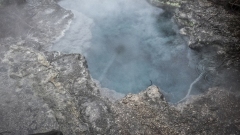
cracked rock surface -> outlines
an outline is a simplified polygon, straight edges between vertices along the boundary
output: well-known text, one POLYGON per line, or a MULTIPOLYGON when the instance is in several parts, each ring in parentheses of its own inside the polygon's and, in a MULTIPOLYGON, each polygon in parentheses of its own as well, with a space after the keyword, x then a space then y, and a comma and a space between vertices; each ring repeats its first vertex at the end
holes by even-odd
MULTIPOLYGON (((62 8, 53 0, 27 0, 21 4, 14 2, 8 5, 0 5, 0 22, 0 81, 0 134, 4 132, 13 135, 25 135, 35 133, 45 132, 55 129, 62 131, 64 135, 93 135, 97 134, 124 135, 130 134, 134 135, 139 134, 153 135, 196 134, 216 134, 220 135, 231 134, 240 135, 240 100, 236 93, 230 92, 229 90, 217 87, 211 88, 203 95, 192 97, 185 102, 174 105, 167 102, 161 92, 160 88, 153 85, 138 94, 130 94, 120 100, 114 102, 105 97, 102 97, 100 93, 101 89, 95 83, 92 79, 87 68, 87 62, 81 54, 64 54, 57 52, 47 52, 46 48, 52 45, 54 41, 63 36, 64 32, 68 27, 73 17, 73 13, 62 8)), ((206 16, 202 11, 203 9, 196 9, 197 4, 210 10, 209 12, 219 11, 226 13, 224 9, 219 6, 212 6, 213 3, 202 0, 192 2, 189 1, 178 5, 187 4, 190 6, 184 5, 176 10, 175 17, 182 27, 182 33, 189 37, 189 46, 197 48, 213 43, 221 43, 220 47, 233 43, 238 44, 239 39, 233 34, 226 33, 230 30, 228 25, 222 25, 224 34, 213 34, 214 31, 206 31, 210 24, 216 26, 219 22, 210 23, 206 23, 197 19, 197 14, 199 10, 199 15, 206 16), (194 23, 190 28, 189 20, 194 23), (218 40, 222 42, 214 42, 218 40)), ((233 18, 237 16, 232 15, 227 17, 233 18)))

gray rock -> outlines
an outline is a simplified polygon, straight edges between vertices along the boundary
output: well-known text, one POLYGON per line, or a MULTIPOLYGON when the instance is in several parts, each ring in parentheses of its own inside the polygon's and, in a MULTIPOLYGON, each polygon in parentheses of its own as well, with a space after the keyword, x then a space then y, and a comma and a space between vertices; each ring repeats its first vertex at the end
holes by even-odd
MULTIPOLYGON (((71 12, 62 8, 53 0, 27 0, 25 4, 5 6, 0 6, 0 15, 3 20, 0 20, 1 25, 0 44, 0 109, 0 134, 7 133, 11 135, 23 135, 46 132, 56 129, 62 131, 64 135, 95 134, 135 134, 162 134, 166 135, 183 134, 240 134, 240 113, 239 98, 236 94, 219 87, 209 89, 209 91, 202 95, 189 98, 186 102, 175 105, 167 103, 160 89, 155 86, 151 86, 144 91, 137 94, 130 94, 123 98, 114 102, 106 96, 96 83, 92 80, 87 67, 87 62, 83 56, 79 54, 64 54, 57 52, 47 52, 46 49, 56 40, 63 35, 73 16, 71 12)), ((201 19, 197 18, 197 13, 203 16, 208 16, 204 13, 206 8, 209 13, 218 11, 227 15, 226 11, 220 7, 214 6, 204 0, 192 1, 182 4, 187 4, 189 8, 183 6, 176 10, 175 17, 178 23, 183 26, 181 32, 190 38, 190 46, 205 46, 207 42, 215 43, 219 40, 225 44, 239 41, 232 35, 235 33, 228 34, 226 29, 228 26, 219 21, 222 16, 216 16, 218 21, 210 24, 201 19), (225 34, 212 34, 209 25, 216 25, 220 23, 225 34), (188 23, 193 21, 193 27, 188 23), (196 6, 200 3, 200 7, 196 6)), ((233 15, 228 18, 236 17, 233 15)))

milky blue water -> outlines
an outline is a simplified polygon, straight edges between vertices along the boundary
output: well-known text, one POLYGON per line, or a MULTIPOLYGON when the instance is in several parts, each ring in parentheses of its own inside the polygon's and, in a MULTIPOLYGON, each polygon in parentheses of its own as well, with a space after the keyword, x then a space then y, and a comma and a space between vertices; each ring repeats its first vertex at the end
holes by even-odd
POLYGON ((187 95, 190 86, 200 74, 195 69, 188 57, 191 52, 182 38, 178 33, 178 29, 171 18, 171 14, 158 8, 152 6, 143 0, 117 0, 113 1, 109 0, 74 0, 70 1, 64 0, 59 3, 62 6, 73 11, 75 17, 69 29, 65 34, 66 35, 52 47, 52 50, 68 53, 80 53, 86 56, 91 76, 100 82, 101 86, 114 90, 120 93, 137 93, 145 89, 152 84, 157 85, 166 95, 169 101, 174 102, 178 101, 187 95), (87 29, 88 26, 90 28, 90 35, 87 29), (86 18, 84 20, 83 14, 86 18))

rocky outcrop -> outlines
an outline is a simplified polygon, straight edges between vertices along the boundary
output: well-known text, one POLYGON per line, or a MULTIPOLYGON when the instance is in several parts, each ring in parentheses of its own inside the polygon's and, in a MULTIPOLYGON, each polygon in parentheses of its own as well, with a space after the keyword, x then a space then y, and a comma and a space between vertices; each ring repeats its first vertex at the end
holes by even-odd
POLYGON ((216 3, 210 0, 199 0, 197 1, 190 1, 182 5, 175 13, 175 17, 176 22, 180 25, 181 34, 187 36, 188 43, 189 47, 198 50, 211 50, 211 53, 213 53, 224 59, 223 62, 227 67, 233 66, 239 70, 239 51, 240 43, 239 32, 240 28, 238 24, 240 23, 240 19, 238 11, 234 9, 230 6, 228 6, 229 1, 222 1, 216 3), (226 4, 220 4, 224 2, 226 4))
POLYGON ((121 127, 120 134, 150 134, 168 135, 191 134, 239 134, 240 125, 239 120, 240 107, 238 103, 240 99, 231 93, 227 92, 224 90, 217 88, 212 88, 204 95, 193 98, 184 103, 181 103, 176 106, 170 104, 166 102, 163 96, 159 91, 159 89, 155 86, 150 86, 147 90, 140 93, 136 95, 128 95, 113 107, 116 117, 117 124, 121 127))
MULTIPOLYGON (((9 123, 18 122, 25 127, 19 129, 18 124, 11 125, 11 131, 17 134, 26 134, 30 132, 40 132, 44 130, 61 129, 66 134, 77 134, 93 132, 93 129, 103 132, 111 125, 112 118, 107 109, 109 105, 99 97, 98 91, 95 87, 86 68, 86 62, 83 56, 78 54, 66 55, 62 55, 58 53, 47 53, 45 54, 32 49, 19 46, 11 46, 9 51, 6 52, 3 61, 6 71, 7 82, 13 82, 5 84, 13 86, 8 90, 6 94, 2 95, 1 101, 3 108, 1 106, 2 112, 8 111, 4 117, 1 124, 5 124, 9 123)), ((5 130, 9 130, 8 126, 5 130)))
MULTIPOLYGON (((101 89, 92 80, 87 67, 87 63, 84 57, 79 54, 64 54, 57 52, 47 52, 46 48, 50 46, 56 40, 61 37, 71 21, 73 14, 57 5, 55 1, 51 0, 26 0, 25 4, 18 5, 14 4, 0 7, 1 24, 0 28, 1 32, 0 37, 0 83, 1 87, 0 92, 0 134, 4 132, 13 135, 24 135, 41 132, 46 132, 55 129, 62 131, 64 135, 94 134, 152 134, 166 135, 183 134, 240 134, 240 112, 239 97, 234 93, 218 87, 211 88, 206 94, 189 98, 186 102, 175 105, 166 102, 164 96, 159 88, 153 85, 148 88, 144 91, 138 94, 130 94, 118 101, 113 102, 100 94, 101 89)), ((222 9, 217 11, 228 14, 225 10, 221 8, 203 0, 197 1, 187 1, 188 6, 182 6, 177 10, 175 15, 176 19, 182 26, 181 33, 190 36, 190 46, 196 48, 214 43, 229 44, 233 42, 237 44, 238 40, 233 33, 227 33, 229 26, 222 25, 224 29, 222 34, 213 34, 207 27, 224 22, 205 23, 203 19, 197 18, 198 11, 205 10, 199 15, 206 16, 210 14, 204 14, 207 8, 212 12, 216 9, 222 9), (215 42, 221 39, 222 42, 215 42), (196 6, 200 3, 200 7, 196 6)), ((226 16, 234 18, 235 16, 226 16)))
POLYGON ((0 64, 1 68, 1 73, 0 110, 1 114, 0 119, 0 133, 8 133, 16 135, 26 135, 31 133, 44 132, 54 129, 59 129, 65 134, 86 134, 105 133, 113 124, 113 118, 108 109, 108 102, 102 99, 99 95, 98 90, 91 79, 87 67, 86 59, 82 55, 76 54, 66 55, 55 52, 45 52, 44 49, 52 44, 52 42, 61 36, 69 24, 73 15, 70 11, 67 11, 58 6, 54 1, 36 1, 29 1, 25 4, 20 6, 12 5, 1 8, 1 16, 6 19, 1 21, 3 24, 1 30, 5 30, 9 33, 2 33, 0 50, 1 60, 0 64), (25 29, 14 29, 15 26, 25 29), (28 14, 32 14, 30 18, 28 14))
POLYGON ((221 46, 226 46, 234 44, 239 43, 239 41, 238 34, 239 34, 238 30, 240 29, 238 25, 236 24, 239 22, 239 18, 236 14, 232 13, 230 12, 232 11, 225 10, 223 6, 219 6, 209 1, 205 0, 200 0, 196 1, 188 1, 190 2, 184 4, 180 9, 176 11, 175 17, 178 23, 183 27, 181 30, 182 34, 189 35, 190 35, 189 41, 188 45, 192 48, 197 48, 199 47, 211 45, 212 46, 216 45, 221 46), (206 12, 201 12, 204 11, 206 12))
MULTIPOLYGON (((225 60, 223 61, 228 67, 233 66, 239 69, 239 62, 240 58, 239 54, 240 40, 240 28, 238 24, 240 23, 239 9, 231 5, 232 1, 224 0, 219 1, 209 0, 199 0, 191 1, 187 0, 181 1, 176 1, 166 0, 168 1, 160 0, 148 0, 151 4, 161 7, 165 7, 166 5, 173 8, 170 8, 170 12, 174 12, 174 19, 179 26, 180 30, 180 35, 181 33, 185 37, 189 47, 195 50, 202 51, 204 54, 204 51, 209 50, 216 55, 225 60)), ((164 9, 169 10, 169 7, 164 9)), ((237 1, 233 1, 236 3, 237 1)))
POLYGON ((160 0, 162 1, 158 0, 147 0, 148 2, 155 6, 162 8, 166 8, 166 5, 169 9, 169 7, 176 8, 180 7, 182 3, 186 2, 187 1, 175 0, 160 0))

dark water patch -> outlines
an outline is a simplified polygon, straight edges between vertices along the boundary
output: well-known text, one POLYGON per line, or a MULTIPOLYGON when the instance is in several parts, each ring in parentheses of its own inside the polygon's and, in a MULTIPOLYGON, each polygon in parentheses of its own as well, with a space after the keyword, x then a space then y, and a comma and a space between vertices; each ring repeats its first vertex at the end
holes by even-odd
POLYGON ((100 82, 101 86, 114 90, 120 93, 137 93, 145 89, 152 84, 159 86, 164 92, 169 101, 176 102, 190 94, 199 94, 212 86, 215 79, 215 68, 216 64, 205 60, 197 51, 193 51, 188 48, 185 42, 178 33, 178 28, 171 19, 172 14, 151 6, 145 0, 118 0, 114 1, 106 0, 101 1, 95 0, 64 1, 64 0, 59 3, 64 7, 73 11, 75 18, 71 26, 63 38, 52 47, 52 50, 61 51, 67 53, 80 53, 86 56, 88 63, 90 72, 92 77, 100 82))

